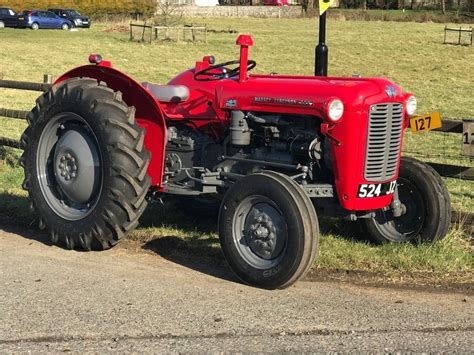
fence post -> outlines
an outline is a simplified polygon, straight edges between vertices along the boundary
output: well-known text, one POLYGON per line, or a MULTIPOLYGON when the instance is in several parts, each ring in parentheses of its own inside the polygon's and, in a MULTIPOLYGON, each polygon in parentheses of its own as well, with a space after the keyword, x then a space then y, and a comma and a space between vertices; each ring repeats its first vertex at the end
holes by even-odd
POLYGON ((46 84, 52 84, 53 82, 53 76, 50 74, 44 74, 43 79, 43 83, 46 84))

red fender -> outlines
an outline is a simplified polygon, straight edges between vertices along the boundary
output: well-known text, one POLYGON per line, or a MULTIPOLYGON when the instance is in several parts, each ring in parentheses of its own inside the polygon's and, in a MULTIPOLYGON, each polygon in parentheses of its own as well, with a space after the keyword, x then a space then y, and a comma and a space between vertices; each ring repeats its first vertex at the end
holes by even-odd
POLYGON ((122 93, 122 97, 125 103, 129 106, 134 106, 136 110, 135 118, 137 123, 146 130, 144 145, 151 154, 151 161, 147 171, 152 181, 152 185, 161 188, 163 176, 166 140, 166 125, 163 110, 159 102, 139 83, 125 74, 111 67, 99 65, 85 65, 71 70, 59 77, 55 82, 55 84, 71 78, 84 77, 93 78, 106 83, 109 88, 122 93))

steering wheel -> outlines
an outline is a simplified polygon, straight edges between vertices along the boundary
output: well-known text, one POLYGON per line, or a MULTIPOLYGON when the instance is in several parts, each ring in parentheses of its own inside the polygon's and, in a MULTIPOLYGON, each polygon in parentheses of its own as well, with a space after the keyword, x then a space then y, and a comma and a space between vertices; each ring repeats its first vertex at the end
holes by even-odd
MULTIPOLYGON (((226 66, 240 64, 240 60, 235 60, 212 65, 204 69, 199 71, 194 74, 194 80, 199 81, 210 81, 219 80, 236 76, 240 73, 240 65, 233 69, 226 68, 228 67, 226 66), (212 72, 217 69, 222 69, 222 72, 218 73, 212 72)), ((247 71, 252 70, 256 66, 256 62, 253 60, 247 60, 247 71)))

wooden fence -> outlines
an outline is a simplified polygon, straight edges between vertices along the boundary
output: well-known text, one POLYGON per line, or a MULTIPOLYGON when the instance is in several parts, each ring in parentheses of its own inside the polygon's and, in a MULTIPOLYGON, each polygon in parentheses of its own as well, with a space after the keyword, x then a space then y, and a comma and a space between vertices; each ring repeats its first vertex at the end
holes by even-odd
POLYGON ((176 41, 180 43, 180 40, 186 41, 187 39, 186 33, 188 33, 191 41, 196 42, 198 37, 198 33, 202 33, 204 38, 201 40, 207 43, 208 30, 207 25, 203 26, 188 25, 172 26, 160 26, 130 22, 130 41, 137 40, 137 38, 134 33, 134 29, 139 29, 139 34, 138 41, 152 43, 153 40, 160 40, 160 34, 163 35, 163 40, 171 39, 170 34, 174 32, 176 41), (148 32, 148 40, 145 38, 148 32))
MULTIPOLYGON (((441 176, 469 180, 474 180, 474 168, 470 167, 436 163, 427 163, 432 166, 441 176)), ((46 91, 51 87, 52 79, 52 75, 44 75, 44 79, 43 83, 22 82, 18 81, 0 80, 0 88, 6 88, 22 90, 40 91, 46 91)), ((459 134, 463 134, 463 122, 459 120, 444 119, 442 127, 433 131, 459 134)), ((0 117, 5 117, 15 119, 26 119, 29 111, 16 110, 4 108, 0 108, 0 117)), ((474 225, 474 214, 470 213, 465 213, 453 211, 452 222, 460 222, 466 225, 474 225)), ((0 137, 0 146, 6 146, 21 149, 20 142, 10 138, 0 137)))

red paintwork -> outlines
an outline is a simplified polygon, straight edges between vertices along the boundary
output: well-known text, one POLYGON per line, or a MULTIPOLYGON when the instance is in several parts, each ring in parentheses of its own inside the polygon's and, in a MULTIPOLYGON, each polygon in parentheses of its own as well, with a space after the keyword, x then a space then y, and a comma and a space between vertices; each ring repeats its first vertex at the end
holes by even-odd
POLYGON ((289 1, 287 0, 264 0, 263 3, 263 5, 268 6, 287 6, 289 5, 289 1))
POLYGON ((248 79, 247 74, 247 67, 249 47, 254 45, 253 44, 253 40, 250 35, 240 35, 235 43, 240 46, 240 63, 239 82, 243 82, 247 80, 248 79))
MULTIPOLYGON (((253 75, 214 81, 196 81, 193 77, 194 73, 209 66, 212 59, 208 55, 201 61, 196 62, 195 68, 183 72, 171 80, 168 84, 185 85, 190 89, 190 98, 184 103, 161 103, 152 97, 146 89, 126 75, 112 68, 105 68, 100 65, 79 67, 63 75, 58 81, 80 76, 93 77, 106 82, 112 89, 121 91, 126 103, 136 107, 139 124, 147 128, 146 147, 153 154, 149 172, 155 186, 160 188, 163 175, 163 165, 165 141, 165 122, 178 120, 200 129, 219 142, 224 139, 228 125, 229 112, 236 109, 247 111, 286 113, 310 115, 323 121, 322 131, 331 141, 336 190, 342 207, 348 210, 370 210, 384 207, 391 203, 392 195, 375 198, 367 198, 361 199, 356 197, 359 184, 370 183, 364 179, 364 168, 369 106, 376 103, 403 102, 410 96, 392 83, 382 78, 346 78, 279 75, 253 75), (326 106, 330 100, 336 98, 342 100, 345 108, 344 115, 337 124, 331 123, 326 113, 326 106), (390 99, 384 91, 388 85, 396 86, 398 95, 390 99)), ((241 63, 246 63, 246 52, 252 43, 250 36, 242 36, 237 40, 241 45, 241 63)), ((409 119, 405 113, 405 128, 409 119)))
POLYGON ((164 168, 164 148, 166 144, 166 125, 164 117, 164 113, 158 101, 140 84, 133 79, 121 72, 112 68, 110 62, 103 61, 98 65, 88 65, 76 68, 64 74, 56 80, 55 84, 70 78, 79 77, 95 78, 106 83, 108 87, 116 91, 120 91, 125 102, 130 106, 134 106, 136 110, 135 116, 138 124, 147 130, 144 143, 147 150, 150 151, 152 158, 148 169, 148 173, 152 180, 153 185, 160 187, 164 168))

